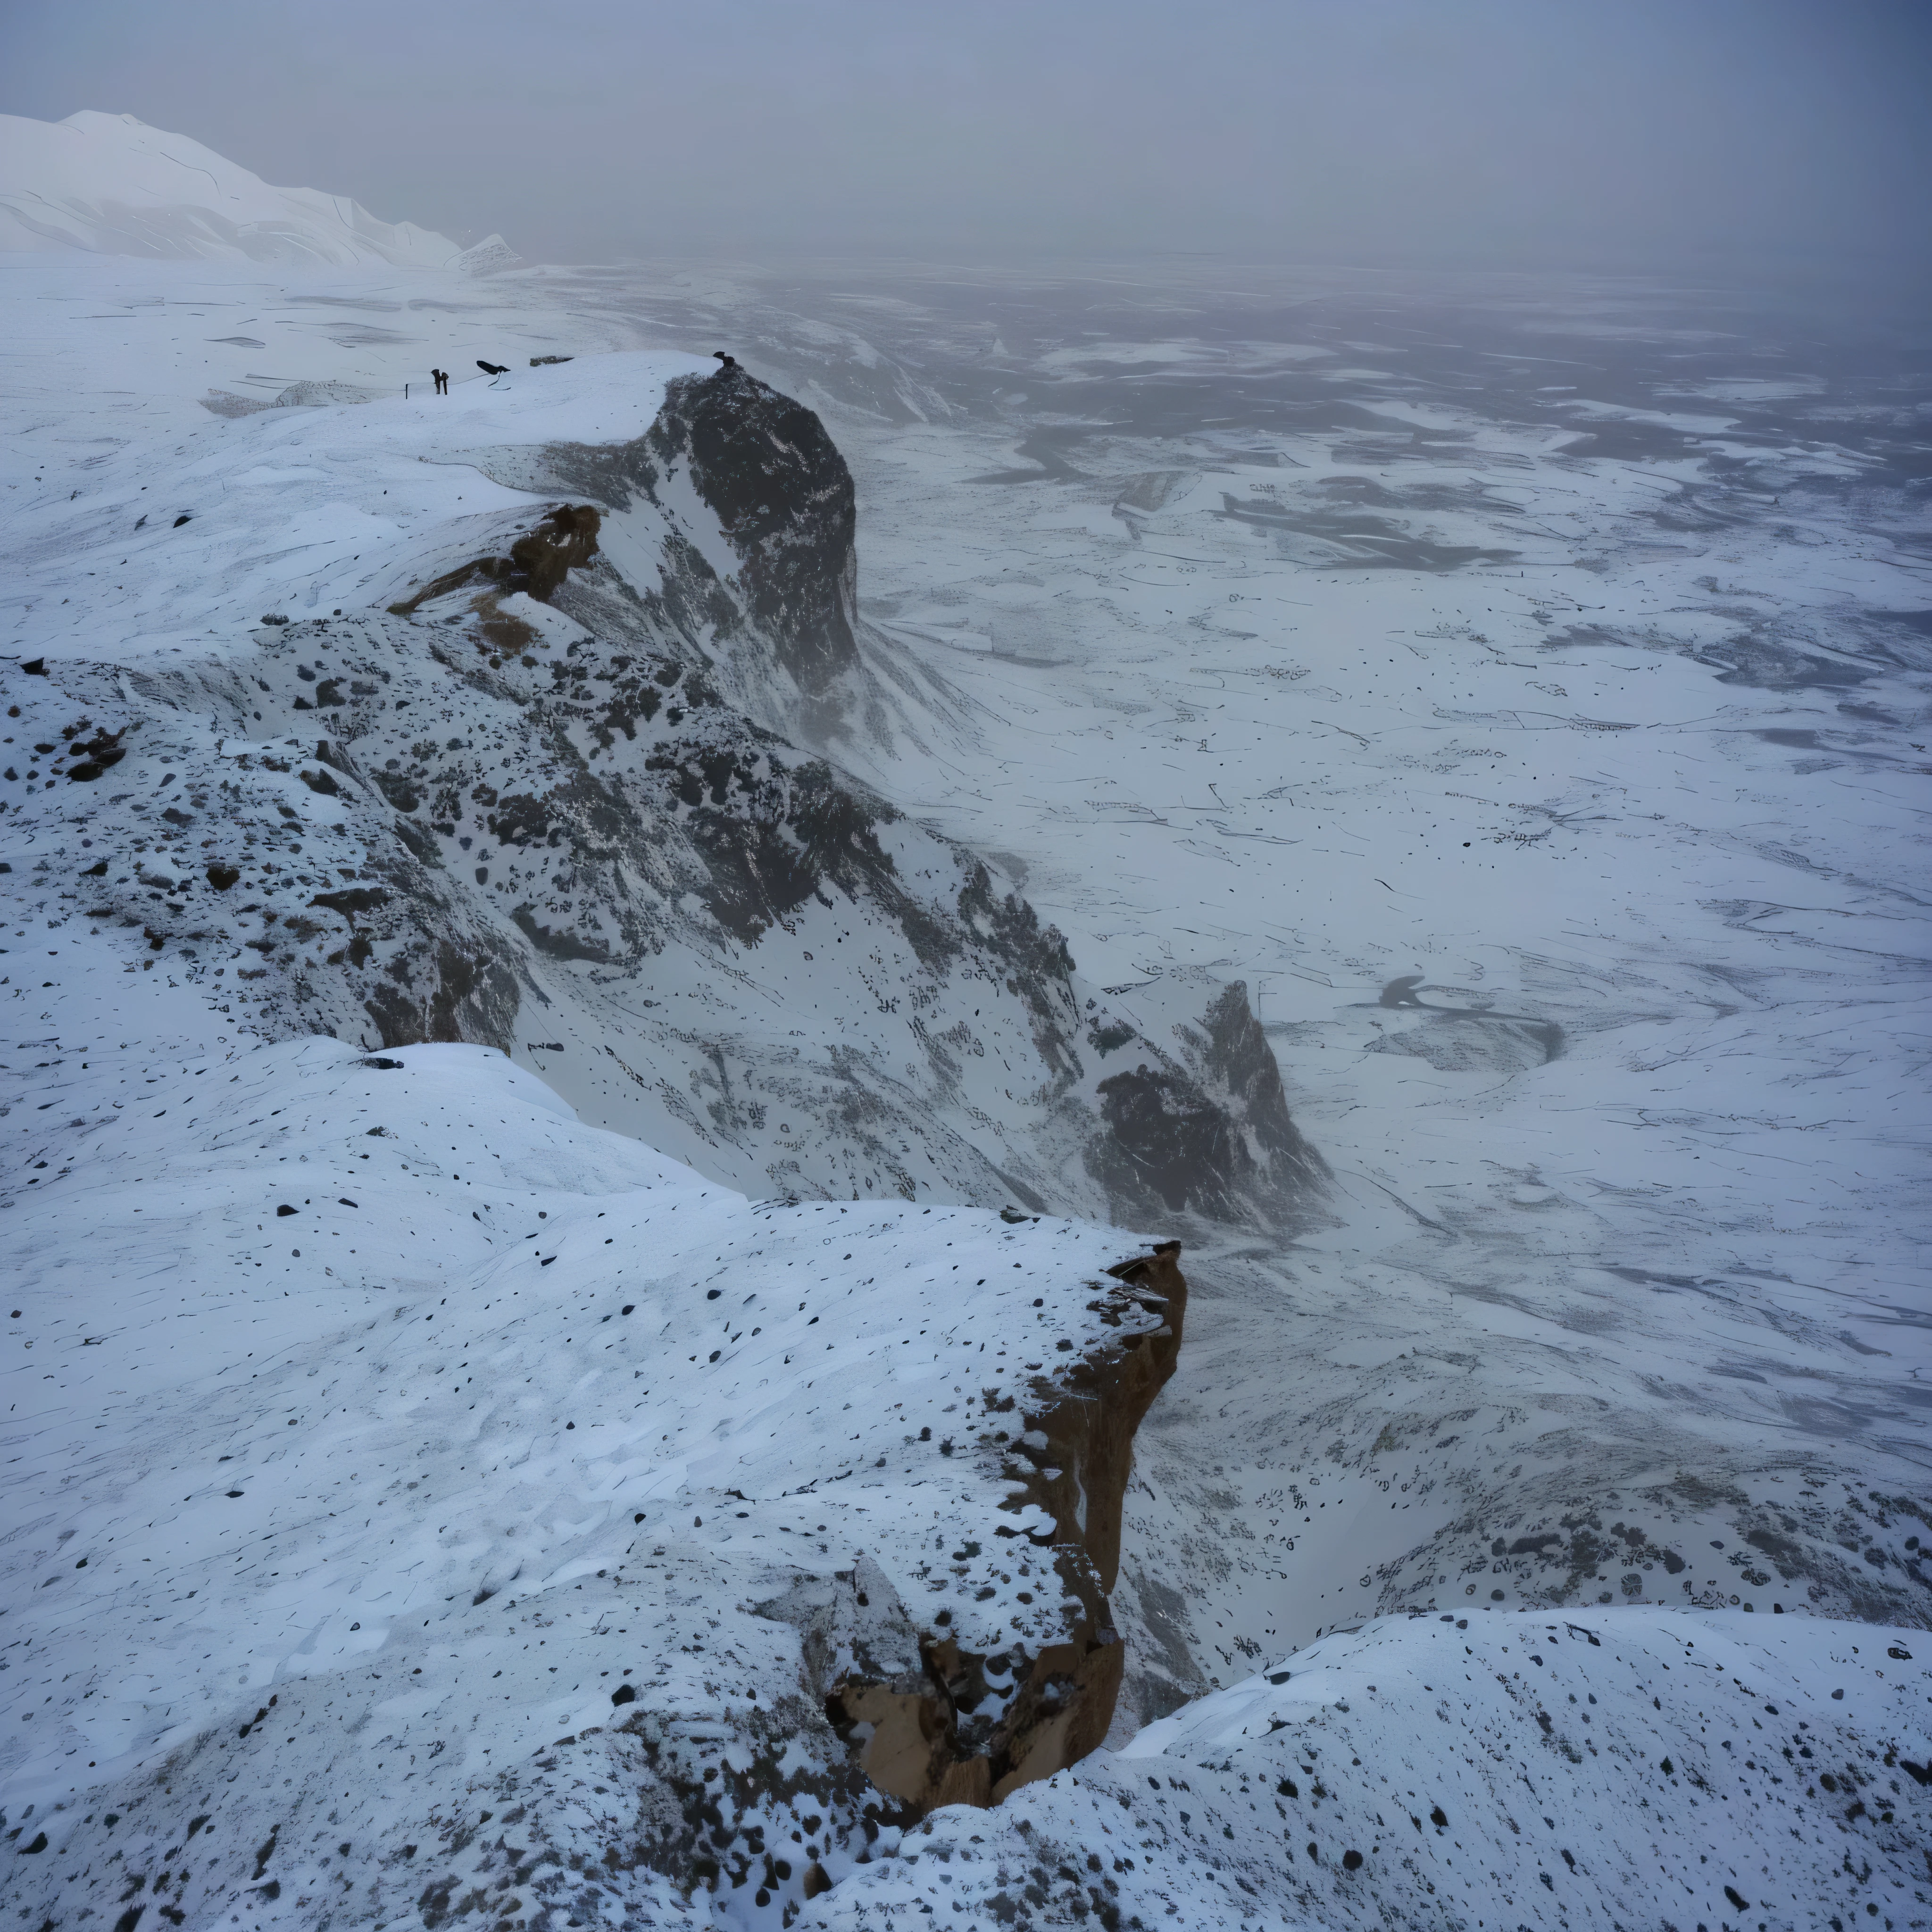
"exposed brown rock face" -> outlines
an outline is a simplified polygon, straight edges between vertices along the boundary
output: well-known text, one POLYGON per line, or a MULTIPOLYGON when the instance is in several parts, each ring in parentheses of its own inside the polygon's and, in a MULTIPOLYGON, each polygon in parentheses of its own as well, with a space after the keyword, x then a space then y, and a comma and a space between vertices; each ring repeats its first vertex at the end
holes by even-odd
POLYGON ((410 615, 422 605, 480 578, 493 583, 504 596, 524 591, 538 602, 549 602, 570 570, 585 567, 597 553, 602 513, 591 505, 562 505, 549 512, 535 528, 519 536, 512 544, 508 557, 493 556, 474 559, 435 578, 407 600, 388 606, 392 615, 410 615))
POLYGON ((1007 1505, 1017 1514, 1036 1506, 1053 1520, 1050 1540, 1064 1597, 1060 1640, 998 1658, 964 1652, 947 1633, 914 1625, 882 1573, 863 1559, 811 1616, 805 1642, 808 1668, 830 1686, 826 1712, 842 1736, 862 1748, 861 1766, 875 1786, 901 1801, 910 1817, 953 1803, 986 1805, 1078 1761, 1102 1742, 1112 1720, 1125 1657, 1106 1598, 1118 1574, 1123 1507, 1136 1429, 1178 1360, 1188 1292, 1176 1240, 1114 1268, 1102 1316, 1121 1336, 1054 1381, 1037 1382, 1038 1407, 1029 1406, 1022 1450, 1005 1472, 1019 1486, 1007 1505))

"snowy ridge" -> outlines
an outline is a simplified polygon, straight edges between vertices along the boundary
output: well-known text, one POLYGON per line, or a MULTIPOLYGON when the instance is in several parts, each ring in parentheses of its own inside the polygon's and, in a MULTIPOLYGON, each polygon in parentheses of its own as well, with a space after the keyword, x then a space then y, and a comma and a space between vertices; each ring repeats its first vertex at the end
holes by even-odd
POLYGON ((1159 1027, 1136 1029, 1073 976, 1064 944, 976 855, 932 835, 805 742, 862 745, 885 760, 894 715, 945 725, 941 681, 885 674, 854 636, 851 479, 816 417, 766 386, 685 357, 632 352, 517 370, 454 394, 276 408, 134 439, 96 465, 83 495, 36 487, 16 514, 28 568, 4 603, 22 658, 22 730, 62 752, 11 781, 34 840, 97 834, 88 913, 174 942, 181 969, 274 1034, 326 1030, 369 1047, 469 1038, 521 1058, 588 1114, 751 1190, 971 1200, 1142 1220, 1184 1213, 1280 1228, 1306 1216, 1323 1183, 1241 990, 1205 987, 1159 1027))
POLYGON ((28 568, 3 605, 11 649, 22 656, 95 654, 107 638, 117 660, 136 662, 185 649, 227 650, 265 610, 301 614, 386 603, 458 556, 488 548, 501 528, 532 508, 529 496, 476 473, 476 454, 558 442, 620 445, 642 437, 658 416, 669 380, 706 366, 689 356, 634 353, 519 372, 500 386, 468 381, 439 399, 424 385, 366 404, 273 409, 226 422, 206 418, 184 431, 183 454, 160 469, 158 440, 134 442, 98 468, 80 500, 44 494, 14 527, 28 568), (164 473, 166 500, 149 503, 164 473))
MULTIPOLYGON (((466 252, 448 238, 410 224, 384 224, 350 199, 306 189, 276 188, 190 138, 146 126, 133 116, 82 110, 56 124, 0 116, 0 253, 81 250, 97 254, 337 266, 382 263, 416 268, 453 268, 466 252)), ((473 252, 479 263, 501 266, 505 244, 494 235, 473 252)))

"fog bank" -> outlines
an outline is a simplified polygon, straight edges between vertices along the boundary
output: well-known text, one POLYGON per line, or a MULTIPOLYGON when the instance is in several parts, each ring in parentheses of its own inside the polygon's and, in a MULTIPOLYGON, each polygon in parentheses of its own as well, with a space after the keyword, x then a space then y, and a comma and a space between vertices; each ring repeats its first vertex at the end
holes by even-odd
POLYGON ((680 254, 770 260, 831 254, 1016 260, 1188 250, 1257 260, 1897 278, 1917 274, 1929 251, 1923 182, 1932 172, 1925 98, 1932 16, 1911 5, 1724 0, 1588 9, 1478 0, 1461 4, 1061 4, 902 9, 852 0, 728 0, 699 10, 590 0, 562 16, 493 0, 396 8, 346 0, 321 16, 211 0, 190 7, 80 0, 12 19, 0 110, 50 120, 93 106, 188 134, 274 182, 352 195, 376 212, 472 239, 498 228, 529 258, 573 261, 680 254))

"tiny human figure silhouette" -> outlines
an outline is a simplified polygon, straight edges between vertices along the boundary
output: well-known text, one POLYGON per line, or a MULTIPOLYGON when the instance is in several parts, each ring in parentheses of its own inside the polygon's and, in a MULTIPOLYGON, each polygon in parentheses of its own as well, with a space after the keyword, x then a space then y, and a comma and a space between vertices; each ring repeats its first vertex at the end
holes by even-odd
POLYGON ((447 394, 449 378, 448 372, 434 368, 432 373, 435 386, 435 392, 439 394, 447 394))

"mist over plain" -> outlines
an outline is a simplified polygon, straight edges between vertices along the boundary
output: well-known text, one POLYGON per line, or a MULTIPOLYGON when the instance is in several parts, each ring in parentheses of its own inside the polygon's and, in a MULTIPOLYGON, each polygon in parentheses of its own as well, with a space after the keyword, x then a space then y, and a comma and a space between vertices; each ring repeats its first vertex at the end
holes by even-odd
POLYGON ((499 1, 392 8, 350 0, 318 16, 218 0, 190 8, 88 0, 61 9, 13 9, 0 110, 53 121, 85 106, 184 130, 273 182, 316 185, 468 240, 499 229, 526 259, 565 262, 688 255, 774 262, 827 256, 1029 261, 1183 252, 1246 260, 1465 269, 1587 269, 1801 282, 1828 295, 1907 294, 1925 282, 1932 136, 1923 108, 1932 23, 1923 8, 1888 4, 1534 6, 1498 0, 1463 4, 1012 4, 952 8, 738 0, 700 8, 588 4, 562 17, 499 1))

